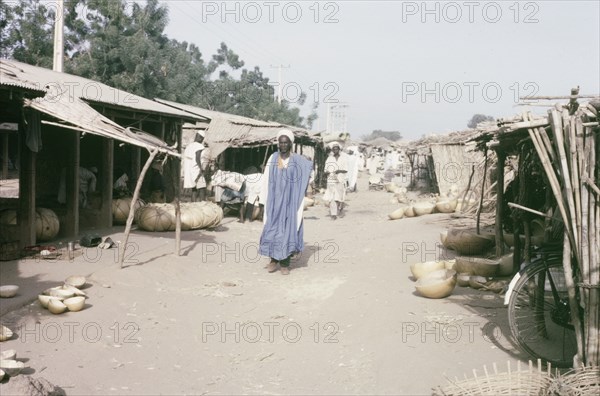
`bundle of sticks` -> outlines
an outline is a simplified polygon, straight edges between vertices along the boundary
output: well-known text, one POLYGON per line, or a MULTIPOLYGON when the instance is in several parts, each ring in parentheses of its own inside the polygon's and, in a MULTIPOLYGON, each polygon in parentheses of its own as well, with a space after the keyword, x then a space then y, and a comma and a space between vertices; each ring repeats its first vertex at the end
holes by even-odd
MULTIPOLYGON (((575 359, 575 365, 600 365, 600 213, 599 165, 598 108, 590 103, 574 106, 570 103, 566 106, 558 106, 548 111, 548 126, 530 126, 528 131, 540 159, 557 202, 558 208, 565 226, 563 263, 569 296, 569 301, 578 344, 578 353, 575 359), (581 318, 579 306, 583 306, 584 314, 581 318)), ((529 113, 523 113, 523 122, 531 122, 529 113)))

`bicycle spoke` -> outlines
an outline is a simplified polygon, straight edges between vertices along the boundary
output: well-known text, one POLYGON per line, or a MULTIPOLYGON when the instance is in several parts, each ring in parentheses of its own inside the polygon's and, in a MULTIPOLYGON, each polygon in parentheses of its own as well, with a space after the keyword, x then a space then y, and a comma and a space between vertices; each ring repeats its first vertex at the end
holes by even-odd
POLYGON ((549 264, 549 269, 542 262, 529 269, 515 285, 509 304, 509 325, 514 338, 522 349, 528 353, 551 363, 555 366, 564 367, 571 365, 576 349, 574 333, 570 325, 570 316, 568 312, 568 306, 564 304, 567 296, 562 266, 560 262, 549 264))

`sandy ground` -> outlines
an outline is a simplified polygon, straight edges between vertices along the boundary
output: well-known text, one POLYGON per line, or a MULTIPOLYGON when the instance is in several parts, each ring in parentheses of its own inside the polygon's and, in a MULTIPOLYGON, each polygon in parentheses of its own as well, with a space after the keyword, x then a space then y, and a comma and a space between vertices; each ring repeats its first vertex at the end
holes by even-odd
MULTIPOLYGON (((133 232, 126 268, 117 267, 114 251, 90 251, 72 261, 25 261, 0 263, 1 284, 21 284, 18 297, 0 300, 0 321, 14 330, 17 335, 0 345, 1 350, 17 349, 19 358, 29 366, 24 375, 42 376, 71 395, 109 394, 431 394, 431 388, 446 384, 446 377, 472 375, 472 370, 497 363, 501 368, 525 358, 507 339, 506 310, 498 294, 459 287, 448 299, 432 300, 417 296, 408 266, 413 262, 453 257, 439 245, 439 231, 445 228, 451 215, 441 214, 391 221, 385 216, 398 205, 389 203, 391 193, 367 191, 367 176, 359 178, 359 193, 349 194, 347 215, 333 222, 324 206, 315 206, 305 212, 305 252, 293 262, 290 276, 265 271, 266 259, 256 255, 262 224, 241 224, 229 216, 215 231, 183 232, 182 257, 173 256, 174 234, 133 232), (54 315, 41 308, 35 299, 38 292, 55 285, 71 274, 89 275, 87 306, 83 311, 54 315)), ((109 231, 113 240, 122 240, 121 227, 109 231)))

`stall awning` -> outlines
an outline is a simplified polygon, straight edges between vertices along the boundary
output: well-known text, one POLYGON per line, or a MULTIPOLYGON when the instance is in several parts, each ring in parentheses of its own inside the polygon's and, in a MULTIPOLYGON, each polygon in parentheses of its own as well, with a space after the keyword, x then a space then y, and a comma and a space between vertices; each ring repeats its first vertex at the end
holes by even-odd
POLYGON ((49 115, 61 122, 57 122, 41 121, 44 123, 58 126, 117 140, 137 146, 145 148, 150 151, 156 150, 159 152, 174 156, 180 156, 176 148, 168 145, 163 141, 156 137, 142 131, 122 127, 106 117, 99 113, 81 99, 63 94, 55 97, 50 97, 47 95, 43 98, 39 98, 31 100, 25 100, 25 106, 29 107, 48 115, 49 115))

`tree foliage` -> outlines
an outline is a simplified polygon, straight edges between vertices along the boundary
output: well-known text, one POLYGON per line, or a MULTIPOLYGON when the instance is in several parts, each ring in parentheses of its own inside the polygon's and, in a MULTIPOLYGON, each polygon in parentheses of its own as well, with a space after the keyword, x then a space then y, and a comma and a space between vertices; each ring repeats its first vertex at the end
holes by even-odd
POLYGON ((476 128, 477 124, 478 124, 485 121, 494 121, 494 117, 485 115, 483 114, 475 114, 468 122, 467 127, 470 128, 476 128))
POLYGON ((381 130, 377 129, 379 130, 374 130, 368 135, 362 136, 363 141, 369 141, 375 139, 379 137, 383 137, 391 141, 397 141, 403 138, 399 131, 385 131, 381 130))
MULTIPOLYGON (((158 0, 148 0, 144 3, 121 0, 65 0, 65 71, 101 82, 114 87, 148 98, 160 98, 254 118, 310 128, 316 116, 316 105, 306 119, 300 115, 300 109, 285 101, 280 104, 274 100, 274 89, 258 66, 248 70, 238 55, 223 42, 209 61, 205 61, 198 47, 194 44, 169 38, 164 32, 169 20, 167 6, 159 4, 158 0)), ((39 0, 20 0, 16 3, 0 0, 0 45, 0 56, 47 68, 52 68, 55 10, 39 0)), ((303 105, 306 96, 303 92, 297 104, 303 105)))

